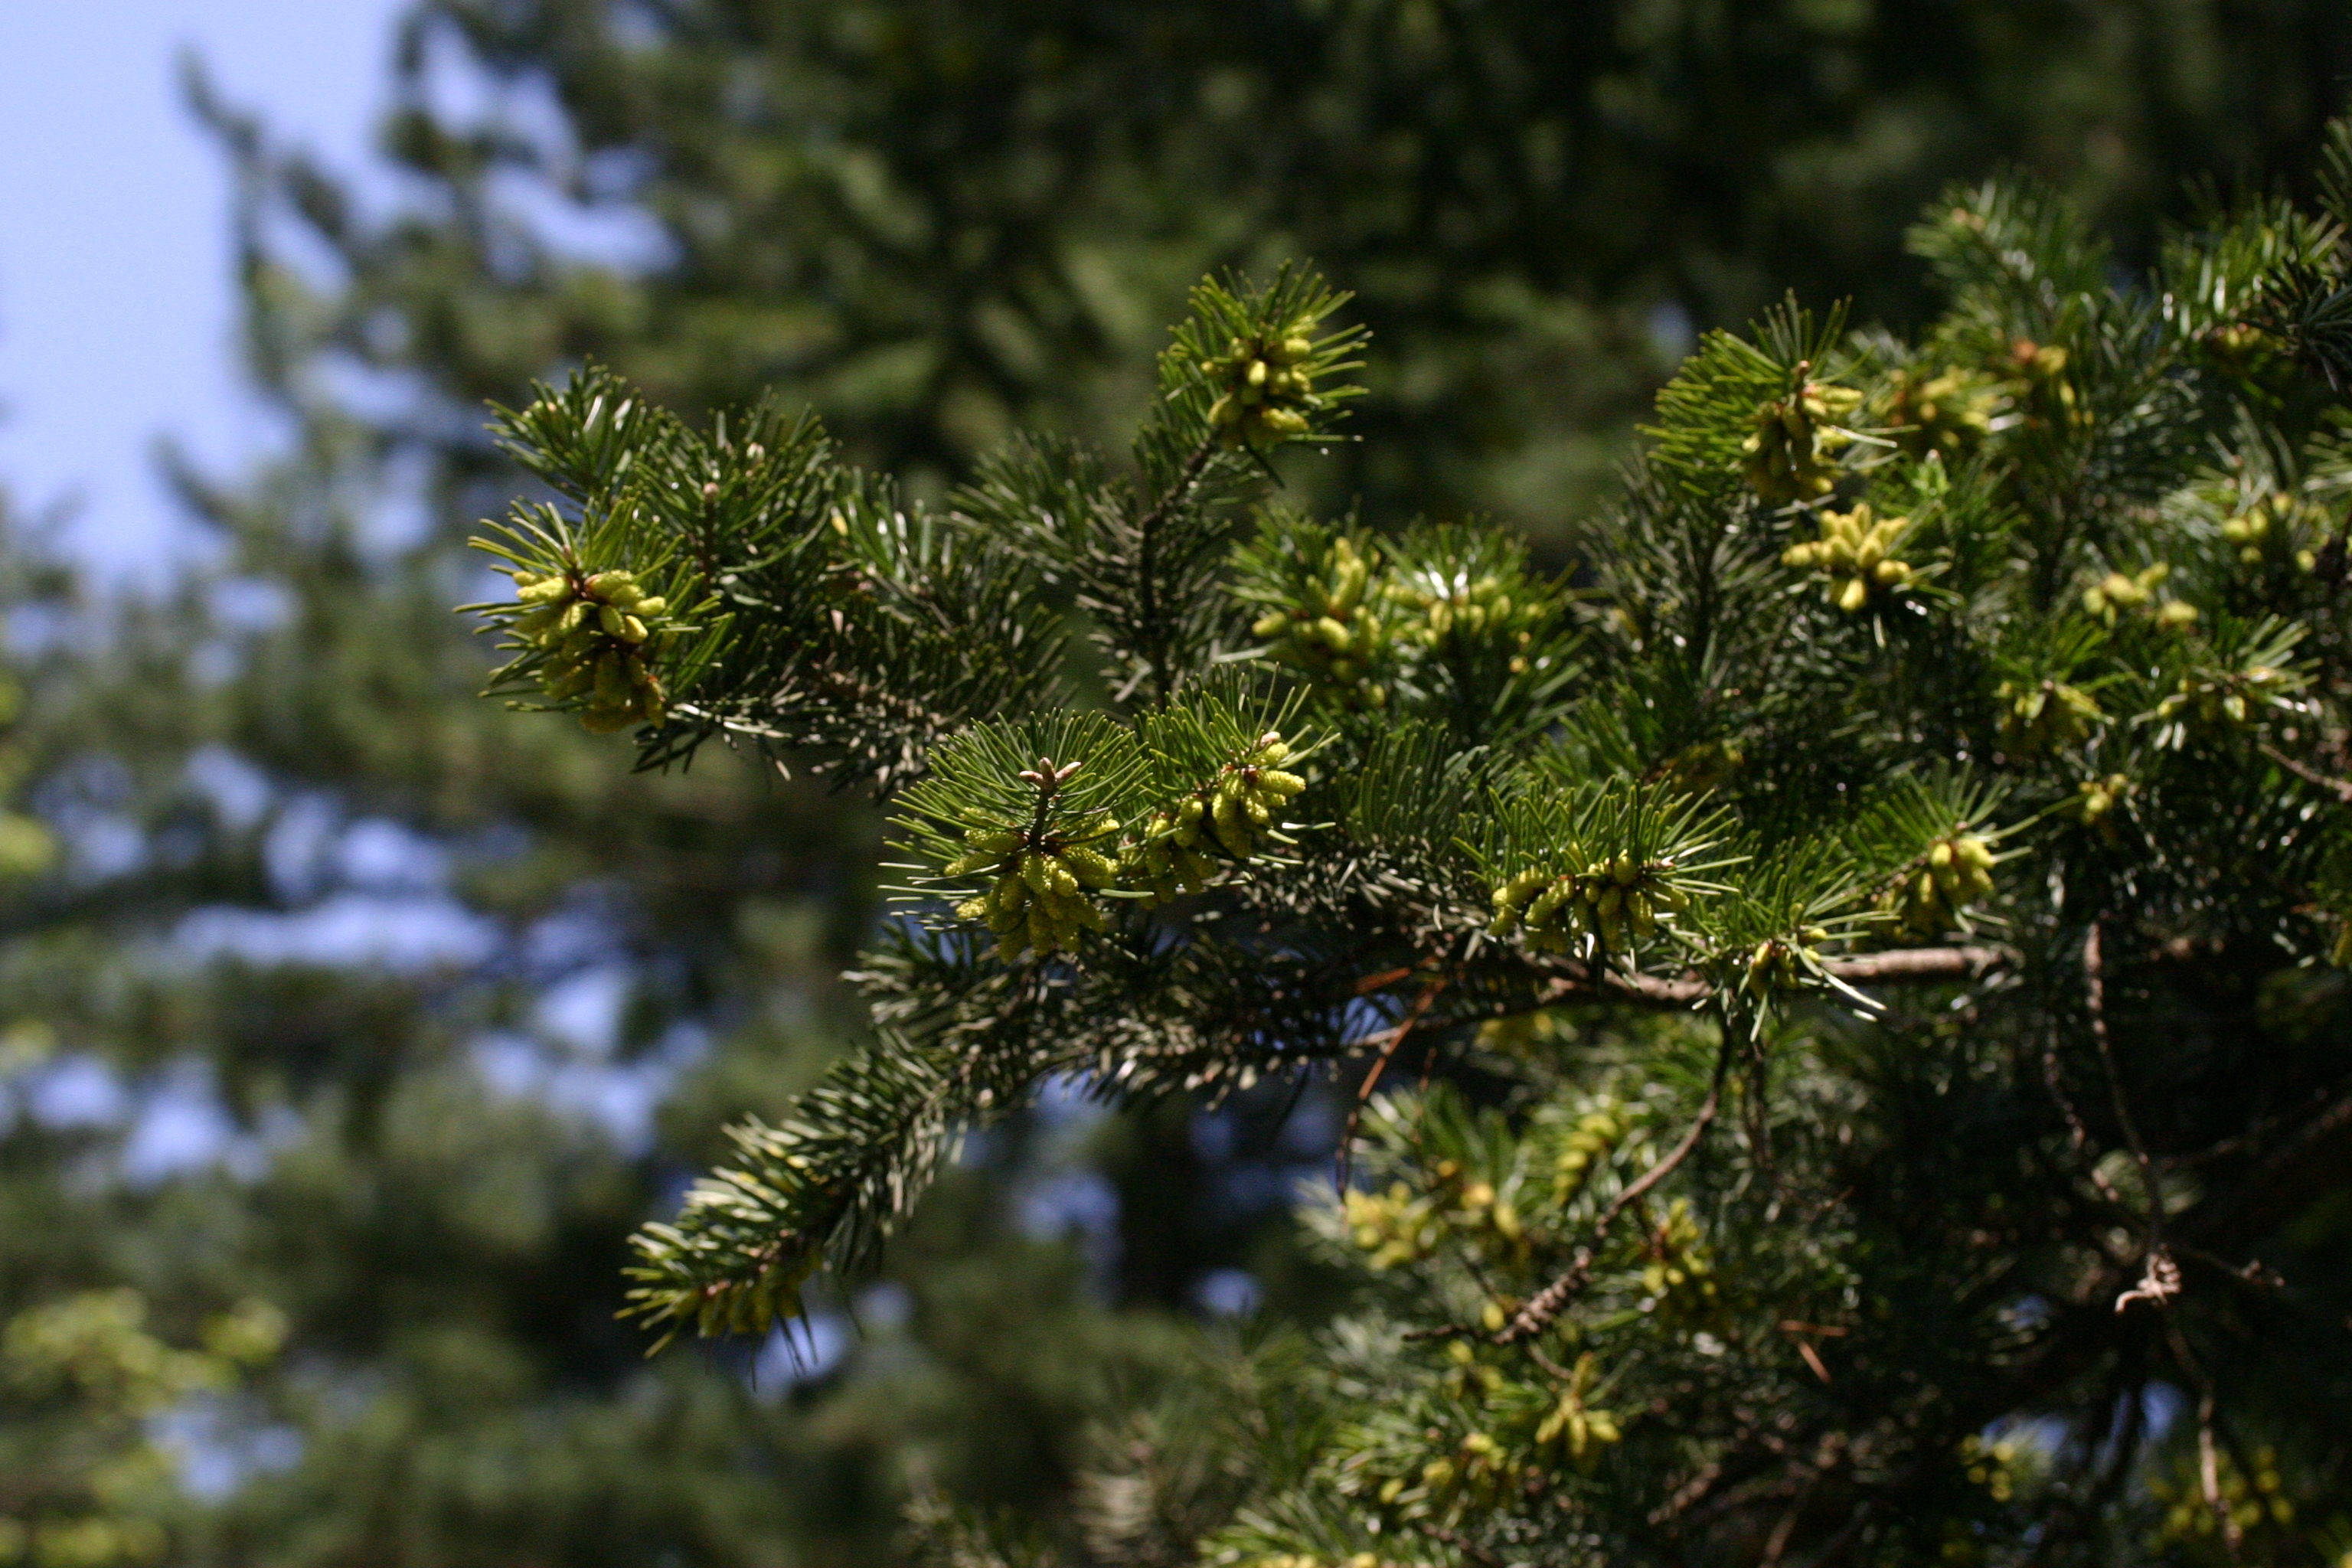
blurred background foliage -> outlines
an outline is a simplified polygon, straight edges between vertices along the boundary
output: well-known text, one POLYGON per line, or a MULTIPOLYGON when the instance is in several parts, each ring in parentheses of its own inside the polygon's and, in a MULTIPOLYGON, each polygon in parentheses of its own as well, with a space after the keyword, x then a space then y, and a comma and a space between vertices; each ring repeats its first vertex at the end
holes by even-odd
POLYGON ((1064 1511, 1092 1413, 1181 1369, 1184 1324, 1247 1309, 1307 1321, 1330 1303, 1285 1215, 1292 1184, 1328 1172, 1343 1101, 1105 1111, 1072 1097, 972 1150, 876 1278, 772 1344, 643 1360, 644 1336, 614 1321, 625 1233, 714 1158, 728 1117, 779 1110, 858 1028, 835 979, 876 920, 872 808, 718 754, 671 776, 628 775, 618 742, 509 718, 475 698, 488 658, 447 608, 482 595, 458 542, 517 483, 482 436, 483 406, 593 355, 688 412, 777 393, 815 405, 856 455, 935 495, 1016 424, 1108 434, 1133 418, 1182 289, 1206 268, 1311 255, 1376 333, 1356 447, 1299 496, 1378 522, 1491 511, 1550 540, 1589 502, 1663 374, 1707 326, 1740 323, 1785 289, 1896 324, 1925 311, 1899 237, 1945 183, 2022 165, 2079 199, 2135 268, 2199 195, 2304 171, 2352 63, 2352 9, 2322 0, 427 0, 403 25, 383 150, 404 195, 372 205, 190 74, 190 99, 236 166, 249 372, 284 415, 285 454, 255 472, 176 475, 215 548, 166 595, 98 603, 17 524, 1 576, 19 669, 0 775, 0 1563, 843 1564, 893 1561, 901 1501, 927 1492, 1041 1518, 1064 1511))

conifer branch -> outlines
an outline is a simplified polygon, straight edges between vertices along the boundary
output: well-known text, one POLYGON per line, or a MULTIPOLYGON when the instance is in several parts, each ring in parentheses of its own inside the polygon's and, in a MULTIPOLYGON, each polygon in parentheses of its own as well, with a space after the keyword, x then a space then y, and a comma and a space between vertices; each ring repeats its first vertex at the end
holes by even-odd
POLYGON ((1530 1298, 1495 1337, 1496 1343, 1507 1345, 1530 1338, 1545 1330, 1587 1284, 1612 1226, 1622 1213, 1670 1176, 1701 1143, 1718 1113, 1723 1088, 1737 1047, 1737 1031, 1724 1027, 1706 1095, 1684 1134, 1673 1149, 1611 1201, 1595 1221, 1585 1241, 1578 1249, 1570 1268, 1530 1298))
MULTIPOLYGON (((1359 1087, 1340 1137, 1335 1165, 1335 1188, 1345 1192, 1349 1184, 1352 1153, 1362 1112, 1384 1072, 1410 1033, 1426 1013, 1445 984, 1442 977, 1433 977, 1395 1025, 1371 1038, 1381 1041, 1379 1054, 1359 1087)), ((1409 970, 1358 983, 1359 994, 1402 977, 1409 970)), ((1371 1041, 1351 1042, 1357 1048, 1371 1041)))
POLYGON ((2090 1031, 2102 1065, 2117 1122, 2140 1173, 2147 1207, 2146 1251, 2147 1279, 2116 1301, 2119 1312, 2134 1299, 2148 1299, 2162 1308, 2178 1287, 2178 1270, 2166 1255, 2164 1233, 2164 1200, 2155 1164, 2140 1134, 2114 1055, 2105 1010, 2105 979, 2100 921, 2095 917, 2086 933, 2082 952, 2090 1031))
POLYGON ((1150 676, 1157 701, 1164 705, 1173 692, 1168 636, 1161 621, 1159 574, 1160 531, 1171 511, 1188 502, 1218 450, 1219 443, 1213 435, 1204 436, 1187 457, 1171 484, 1134 525, 1139 545, 1136 586, 1139 623, 1151 631, 1147 668, 1138 673, 1138 679, 1150 676))
POLYGON ((2070 1148, 2076 1153, 2086 1155, 2086 1168, 2090 1180, 2102 1197, 2120 1210, 2129 1207, 2119 1192, 2104 1173, 2092 1149, 2089 1133, 2079 1110, 2066 1089, 2058 1053, 2057 1033, 2053 1028, 2044 1039, 2042 1059, 2043 1082, 2069 1128, 2070 1148))
MULTIPOLYGON (((2014 964, 2019 955, 2011 949, 1983 944, 1965 944, 1948 947, 1896 949, 1883 952, 1824 957, 1821 962, 1824 973, 1846 984, 1924 984, 1978 979, 1993 971, 2014 964)), ((1669 1010, 1699 1008, 1720 994, 1716 982, 1691 973, 1673 978, 1586 966, 1574 974, 1553 979, 1543 995, 1546 1005, 1582 1000, 1618 1003, 1669 1010)))
MULTIPOLYGON (((1848 1558, 1944 1491, 1964 1437, 2021 1410, 2113 1414, 2145 1333, 2116 1308, 2154 1300, 2216 1450, 2229 1434, 2173 1257, 2223 1268, 2307 1201, 2352 1137, 2352 1101, 2324 1045, 2229 1056, 2273 1024, 2245 996, 2336 1006, 2320 965, 2352 963, 2352 786, 2326 772, 2350 669, 2329 580, 2352 448, 2290 388, 2287 353, 2352 365, 2337 231, 2263 196, 2168 241, 2148 289, 2117 288, 2096 236, 2049 193, 2001 183, 1951 194, 1915 236, 1954 302, 1916 342, 1783 305, 1743 334, 1712 333, 1668 386, 1621 505, 1582 531, 1573 587, 1490 527, 1318 520, 1268 507, 1233 542, 1277 443, 1324 440, 1359 334, 1319 326, 1337 299, 1304 275, 1203 284, 1160 365, 1160 398, 1122 468, 1075 442, 1023 437, 929 515, 803 440, 785 477, 751 461, 739 427, 690 432, 617 389, 545 397, 515 424, 565 501, 508 536, 533 599, 486 612, 524 644, 510 679, 586 715, 650 717, 647 756, 684 756, 701 732, 813 747, 899 795, 892 852, 902 910, 861 971, 878 1039, 641 1241, 639 1311, 709 1331, 755 1331, 794 1309, 807 1269, 870 1254, 961 1131, 1015 1109, 1047 1071, 1115 1096, 1225 1095, 1353 1058, 1363 1067, 1332 1206, 1312 1217, 1328 1260, 1383 1281, 1391 1319, 1337 1329, 1302 1400, 1323 1413, 1272 1490, 1205 1548, 1237 1562, 1344 1560, 1373 1535, 1453 1553, 1656 1555, 1654 1532, 1733 1531, 1777 1560, 1848 1558), (2168 1116, 2166 1138, 2194 1148, 2202 1194, 2171 1215, 2112 1039, 2103 925, 2082 931, 2068 899, 2134 910, 2230 982, 2150 999, 2205 1021, 2134 1051, 2134 1080, 2243 1069, 2259 1105, 2319 1106, 2298 1121, 2168 1116), (2061 1060, 2066 1028, 2086 1029, 2147 1202, 2139 1258, 2109 1256, 2122 1186, 2103 1167, 2061 1060), (1909 1305, 1856 1328, 1826 1411, 1827 1359, 1732 1355, 1689 1374, 1743 1321, 1817 1325, 1857 1282, 1909 1305), (2071 1141, 2053 1160, 1977 1183, 1921 1125, 2048 1127, 2047 1090, 2071 1141), (1085 710, 1045 670, 1069 608, 1092 626, 1109 704, 1085 710), (1675 1477, 1618 1458, 1625 1419, 1690 1402, 1675 1477), (1475 1031, 1410 1093, 1378 1094, 1407 1040, 1475 1031), (1747 1143, 1706 1158, 1736 1055, 1746 1062, 1747 1143), (1985 1198, 1961 1241, 1919 1226, 1921 1191, 1985 1198), (1922 984, 1957 992, 1968 1026, 1872 994, 1922 984), (2081 965, 2084 1011, 2070 1024, 2063 989, 2015 983, 2081 965), (1713 1053, 1705 1086, 1654 1068, 1713 1053), (1863 1021, 1827 1026, 1811 1004, 1843 1000, 1863 1021), (2087 1260, 2056 1289, 2037 1259, 2087 1260), (1572 1326, 1574 1357, 1536 1342, 1572 1326)), ((1967 1450, 1990 1499, 2008 1459, 1967 1450)))
POLYGON ((2352 782, 2328 775, 2282 751, 2268 742, 2263 742, 2259 748, 2263 754, 2298 778, 2333 795, 2340 804, 2352 805, 2352 782))

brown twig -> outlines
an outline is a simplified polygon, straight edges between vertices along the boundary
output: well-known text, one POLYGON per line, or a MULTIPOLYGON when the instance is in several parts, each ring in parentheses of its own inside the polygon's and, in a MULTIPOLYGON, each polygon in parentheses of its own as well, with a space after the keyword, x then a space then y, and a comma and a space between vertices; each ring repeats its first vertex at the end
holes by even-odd
POLYGON ((1688 1130, 1676 1147, 1624 1190, 1601 1212, 1586 1244, 1580 1247, 1570 1268, 1532 1298, 1495 1338, 1496 1343, 1510 1344, 1541 1331, 1589 1281, 1596 1256, 1619 1215, 1672 1173, 1697 1147, 1715 1119, 1738 1037, 1734 1030, 1726 1027, 1706 1096, 1688 1130))
MULTIPOLYGON (((2079 1154, 2091 1151, 2091 1141, 2082 1117, 2064 1087, 2057 1049, 2055 1029, 2046 1038, 2042 1059, 2045 1085, 2069 1127, 2071 1146, 2079 1154)), ((2095 1158, 2086 1162, 2090 1179, 2102 1196, 2118 1208, 2128 1208, 2124 1197, 2100 1169, 2095 1158)))
POLYGON ((2199 1405, 2199 1444, 2200 1488, 2206 1506, 2215 1514, 2231 1561, 2242 1560, 2242 1534, 2233 1512, 2221 1494, 2218 1473, 2218 1460, 2213 1429, 2214 1400, 2210 1392, 2200 1395, 2199 1405))
POLYGON ((1402 1342, 1412 1342, 1440 1341, 1474 1337, 1478 1331, 1472 1326, 1448 1322, 1405 1331, 1399 1335, 1402 1342))
POLYGON ((1800 1487, 1768 1539, 1759 1568, 1778 1568, 1808 1504, 1820 1485, 1820 1478, 1816 1475, 1800 1487))
POLYGON ((2269 1229, 2284 1199, 2287 1207, 2309 1198, 2314 1190, 2312 1165, 2329 1155, 2328 1146, 2352 1130, 2352 1093, 2327 1105, 2274 1151, 2225 1199, 2200 1206, 2196 1231, 2208 1239, 2218 1240, 2226 1236, 2263 1234, 2269 1229))
POLYGON ((1541 1351, 1539 1346, 1530 1344, 1527 1349, 1527 1352, 1540 1370, 1557 1382, 1564 1384, 1572 1384, 1574 1376, 1573 1370, 1563 1366, 1541 1351))
MULTIPOLYGON (((1901 949, 1877 953, 1846 955, 1824 959, 1822 968, 1832 976, 1849 984, 1916 982, 1971 978, 2014 962, 2016 954, 2007 948, 1974 944, 1936 948, 1901 949)), ((1588 969, 1579 974, 1557 979, 1543 1000, 1549 1003, 1572 999, 1593 999, 1673 1009, 1696 1006, 1716 994, 1716 985, 1702 975, 1688 973, 1673 978, 1588 969)))
POLYGON ((2329 776, 2290 756, 2268 742, 2262 742, 2259 748, 2265 756, 2302 780, 2334 794, 2340 804, 2352 804, 2352 782, 2329 776))
POLYGON ((1822 1384, 1830 1384, 1833 1380, 1820 1354, 1806 1335, 1814 1334, 1835 1338, 1848 1335, 1850 1329, 1841 1326, 1810 1324, 1794 1321, 1783 1321, 1777 1325, 1780 1331, 1790 1336, 1800 1354, 1822 1384))
POLYGON ((2168 1315, 2164 1318, 2165 1333, 2175 1359, 2198 1392, 2199 1450, 2200 1484, 2203 1500, 2215 1516, 2232 1563, 2242 1559, 2242 1531, 2221 1490, 2215 1435, 2216 1397, 2213 1382, 2195 1359, 2175 1319, 2168 1315))
POLYGON ((2163 1308, 2179 1290, 2179 1272, 2165 1248, 2163 1197, 2154 1164, 2132 1113, 2115 1058, 2106 1016, 2101 922, 2094 918, 2085 937, 2083 956, 2090 1030, 2104 1069, 2117 1121, 2141 1173, 2148 1208, 2145 1274, 2140 1283, 2116 1299, 2117 1311, 2142 1299, 2163 1308))
POLYGON ((1711 1459, 1705 1463, 1669 1494, 1665 1501, 1648 1516, 1649 1523, 1664 1526, 1706 1497, 1726 1473, 1720 1459, 1711 1459))
POLYGON ((2226 1258, 2206 1249, 2176 1242, 2170 1248, 2180 1258, 2206 1265, 2230 1279, 2263 1290, 2284 1289, 2286 1280, 2277 1271, 2263 1265, 2258 1258, 2249 1259, 2242 1265, 2231 1263, 2226 1258))
MULTIPOLYGON (((1170 487, 1134 524, 1138 548, 1137 579, 1139 618, 1153 640, 1150 674, 1161 703, 1166 701, 1170 693, 1166 638, 1159 622, 1156 547, 1159 528, 1192 491, 1218 449, 1219 442, 1214 433, 1205 436, 1187 458, 1170 487)), ((1143 679, 1140 671, 1121 694, 1122 699, 1143 679)))
POLYGON ((1335 1167, 1335 1185, 1342 1194, 1348 1189, 1354 1144, 1361 1115, 1384 1070, 1415 1025, 1419 1022, 1446 982, 1441 977, 1432 979, 1401 1020, 1393 1026, 1356 1044, 1368 1046, 1374 1040, 1384 1040, 1380 1054, 1360 1086, 1343 1133, 1335 1167))

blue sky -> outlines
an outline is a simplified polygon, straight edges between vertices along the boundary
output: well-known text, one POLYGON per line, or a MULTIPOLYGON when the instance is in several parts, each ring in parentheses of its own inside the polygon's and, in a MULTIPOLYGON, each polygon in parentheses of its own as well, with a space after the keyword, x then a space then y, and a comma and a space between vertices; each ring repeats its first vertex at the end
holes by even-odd
MULTIPOLYGON (((279 439, 273 416, 244 389, 236 360, 227 165, 182 104, 177 58, 193 48, 229 102, 261 114, 278 142, 304 145, 377 205, 398 199, 401 185, 372 155, 374 126, 386 97, 394 23, 408 0, 90 0, 78 7, 0 0, 0 59, 8 68, 0 117, 0 481, 26 513, 62 508, 68 551, 114 583, 158 584, 196 539, 157 477, 154 442, 169 434, 212 472, 232 475, 279 439)), ((289 855, 292 911, 198 910, 177 934, 194 956, 231 948, 253 959, 320 959, 402 969, 479 960, 498 935, 447 896, 439 851, 390 823, 342 821, 321 803, 288 812, 272 838, 289 855)), ((485 1042, 484 1073, 496 1086, 594 1117, 619 1139, 642 1142, 672 1059, 604 1066, 619 994, 613 972, 590 968, 548 989, 535 1024, 570 1055, 509 1039, 485 1042)), ((217 1158, 259 1161, 265 1144, 235 1132, 206 1075, 189 1068, 133 1087, 92 1058, 68 1052, 22 1086, 33 1113, 50 1122, 129 1123, 126 1172, 149 1180, 217 1158)), ((257 812, 266 783, 210 776, 237 764, 208 755, 193 771, 257 812)), ((16 1090, 0 1082, 0 1126, 14 1113, 16 1090)))
POLYGON ((230 100, 260 110, 282 138, 309 146, 334 168, 364 171, 387 77, 394 24, 404 0, 88 0, 73 6, 0 0, 0 53, 8 83, 0 101, 0 479, 26 511, 72 500, 67 540, 75 553, 115 574, 146 576, 179 545, 173 509, 153 473, 152 442, 169 432, 213 470, 230 470, 272 440, 268 417, 241 388, 235 362, 226 166, 181 105, 174 58, 184 47, 198 51, 230 100))

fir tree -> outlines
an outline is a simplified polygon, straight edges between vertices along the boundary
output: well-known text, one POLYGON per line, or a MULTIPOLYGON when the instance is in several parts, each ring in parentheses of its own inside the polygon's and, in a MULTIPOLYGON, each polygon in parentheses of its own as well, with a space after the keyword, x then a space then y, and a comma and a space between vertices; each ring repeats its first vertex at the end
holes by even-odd
MULTIPOLYGON (((2314 210, 2265 195, 2211 211, 2131 285, 2066 203, 2022 181, 1949 191, 1912 236, 1949 303, 1912 340, 1786 306, 1705 341, 1664 391, 1619 502, 1584 529, 1579 573, 1554 579, 1494 528, 1317 520, 1276 504, 1276 453, 1335 444, 1363 339, 1310 274, 1204 282, 1159 364, 1158 395, 1123 462, 1076 441, 1017 438, 936 507, 846 464, 811 421, 768 405, 694 427, 593 366, 499 419, 509 450, 555 493, 481 542, 513 576, 515 598, 478 606, 512 655, 492 689, 602 729, 634 722, 641 765, 675 765, 709 742, 804 755, 889 800, 901 912, 857 969, 874 1037, 779 1121, 739 1125, 736 1156, 636 1239, 633 1310, 666 1332, 759 1333, 799 1312, 814 1276, 869 1262, 964 1131, 1010 1114, 1057 1075, 1120 1099, 1242 1090, 1367 1061, 1350 1181, 1317 1212, 1328 1248, 1366 1275, 1360 1309, 1242 1381, 1247 1484, 1174 1520, 1209 1561, 1290 1568, 1402 1563, 2304 1560, 2347 1546, 2340 1220, 2352 893, 2341 614, 2352 462, 2345 435, 2352 126, 2333 129, 2314 210), (1060 660, 1058 602, 1084 607, 1085 647, 1060 660)), ((933 1510, 950 1562, 1051 1551, 933 1510)))
MULTIPOLYGON (((856 999, 832 980, 869 925, 875 825, 853 799, 720 766, 623 776, 591 738, 477 710, 480 656, 444 611, 478 590, 453 546, 516 480, 479 433, 479 405, 594 353, 696 419, 771 382, 820 404, 835 434, 928 497, 1013 420, 1103 435, 1145 401, 1159 320, 1204 265, 1304 248, 1336 263, 1382 336, 1357 427, 1379 437, 1289 468, 1293 502, 1360 489, 1373 517, 1498 503, 1533 522, 1569 516, 1658 370, 1648 326, 1661 299, 1735 321, 1782 280, 1819 296, 1899 279, 1883 258, 1912 207, 1946 175, 2022 156, 2137 237, 2186 171, 2293 166, 2346 56, 2333 7, 2268 6, 2210 30, 2129 0, 2065 9, 1969 6, 1949 31, 1847 6, 1653 7, 1636 34, 1609 7, 688 5, 419 5, 385 144, 413 197, 387 215, 234 114, 215 114, 237 167, 248 367, 298 437, 282 464, 186 489, 219 552, 169 599, 40 644, 26 794, 75 851, 26 894, 6 955, 13 988, 74 1070, 109 1063, 133 1109, 193 1082, 236 1129, 237 1159, 151 1184, 120 1176, 126 1127, 7 1127, 8 1315, 131 1285, 158 1342, 184 1348, 248 1295, 282 1308, 289 1337, 221 1435, 294 1438, 298 1462, 194 1514, 189 1551, 271 1560, 875 1562, 905 1481, 1050 1520, 1100 1373, 1163 1358, 1150 1324, 1090 1301, 1179 1303, 1205 1269, 1246 1259, 1281 1311, 1289 1247, 1207 1203, 1223 1171, 1181 1098, 1108 1124, 1120 1247, 1107 1268, 1014 1234, 1006 1214, 1045 1141, 1011 1121, 938 1190, 885 1260, 908 1318, 873 1316, 835 1373, 788 1390, 681 1356, 642 1368, 639 1335, 612 1323, 624 1237, 747 1110, 777 1119, 836 1048, 856 999), (580 1058, 534 1016, 541 994, 592 968, 626 977, 614 1066, 647 1082, 680 1039, 710 1041, 636 1141, 486 1083, 484 1043, 569 1075, 580 1058), (385 894, 341 854, 397 829, 400 889, 434 881, 487 947, 447 965, 330 960, 269 944, 385 894), (556 221, 643 216, 654 254, 581 256, 556 221), (453 62, 506 89, 479 119, 440 98, 453 62), (225 929, 265 937, 256 953, 190 942, 225 929)), ((1106 1463, 1156 1445, 1171 1473, 1087 1480, 1078 1523, 1102 1553, 1223 1516, 1233 1474, 1161 1414, 1094 1434, 1106 1463)), ((1269 1127, 1293 1086, 1260 1083, 1212 1126, 1269 1127)), ((1059 605, 1087 592, 1076 563, 1048 591, 1059 605)), ((1413 1080, 1418 1035, 1382 1082, 1413 1080)))
POLYGON ((436 395, 430 407, 372 426, 480 475, 475 407, 592 355, 687 416, 751 402, 772 386, 818 407, 855 455, 931 493, 1017 426, 1065 429, 1112 445, 1133 416, 1160 327, 1204 270, 1309 253, 1358 290, 1357 314, 1383 342, 1354 446, 1293 482, 1403 510, 1500 510, 1547 538, 1608 487, 1615 446, 1695 330, 1740 323, 1792 286, 1810 299, 1853 294, 1872 319, 1918 321, 1931 302, 1893 257, 1913 213, 1944 184, 2019 160, 2084 203, 2144 265, 2189 178, 2262 181, 2303 168, 2352 60, 2352 17, 2325 3, 2172 9, 2143 0, 1919 5, 1655 0, 1633 19, 1610 0, 1285 0, 1241 8, 1187 0, 419 0, 403 24, 385 150, 433 198, 384 219, 313 163, 240 131, 247 178, 349 280, 321 291, 291 249, 257 248, 268 361, 289 371, 323 350, 436 395))

